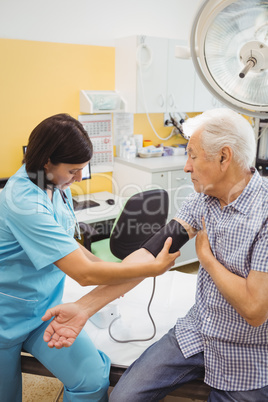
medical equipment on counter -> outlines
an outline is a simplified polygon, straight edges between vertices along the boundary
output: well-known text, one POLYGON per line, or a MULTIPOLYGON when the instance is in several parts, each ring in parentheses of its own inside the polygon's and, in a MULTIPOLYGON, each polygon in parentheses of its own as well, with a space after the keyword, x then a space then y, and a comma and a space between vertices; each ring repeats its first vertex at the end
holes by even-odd
POLYGON ((110 303, 104 307, 88 319, 96 326, 101 329, 108 328, 113 321, 117 318, 120 318, 119 308, 117 304, 113 303, 110 303))
POLYGON ((122 140, 119 144, 119 156, 125 159, 133 159, 136 157, 137 151, 137 150, 134 137, 132 136, 124 136, 122 140))
POLYGON ((152 145, 150 145, 145 147, 144 147, 139 150, 138 155, 138 156, 143 158, 154 157, 158 157, 162 156, 164 151, 163 147, 156 147, 152 145))
POLYGON ((143 147, 143 135, 141 134, 134 134, 134 139, 136 147, 136 156, 138 153, 139 149, 143 147))

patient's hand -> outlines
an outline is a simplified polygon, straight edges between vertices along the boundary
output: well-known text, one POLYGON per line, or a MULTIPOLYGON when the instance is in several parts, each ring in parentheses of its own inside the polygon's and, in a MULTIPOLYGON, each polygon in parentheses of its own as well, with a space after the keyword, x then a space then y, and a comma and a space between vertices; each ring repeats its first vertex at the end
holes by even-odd
POLYGON ((208 262, 212 259, 214 259, 211 249, 208 237, 204 218, 202 218, 202 221, 203 229, 198 232, 196 238, 196 251, 198 259, 202 265, 205 269, 208 262))
POLYGON ((49 324, 44 333, 43 340, 47 342, 49 347, 52 348, 54 347, 58 349, 71 346, 84 326, 88 318, 88 317, 78 304, 72 303, 68 303, 59 305, 47 310, 45 314, 42 318, 43 321, 47 321, 54 317, 54 318, 49 324))

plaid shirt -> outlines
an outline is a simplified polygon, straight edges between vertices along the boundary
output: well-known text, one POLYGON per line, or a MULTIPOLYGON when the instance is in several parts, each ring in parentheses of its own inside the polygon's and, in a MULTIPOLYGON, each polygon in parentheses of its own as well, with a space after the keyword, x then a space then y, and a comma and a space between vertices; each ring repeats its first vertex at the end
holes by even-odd
MULTIPOLYGON (((195 303, 186 316, 177 320, 175 330, 178 342, 183 353, 186 358, 196 353, 204 351, 205 366, 205 382, 214 388, 225 390, 242 391, 261 388, 268 384, 268 320, 259 327, 254 327, 248 324, 225 299, 218 290, 210 276, 200 264, 197 283, 196 298, 195 303)), ((268 180, 260 177, 259 173, 256 171, 242 194, 235 201, 221 209, 218 199, 199 193, 193 193, 182 206, 177 216, 198 230, 202 228, 201 218, 204 216, 210 244, 213 254, 222 265, 236 275, 246 278, 251 270, 268 272, 268 180)))

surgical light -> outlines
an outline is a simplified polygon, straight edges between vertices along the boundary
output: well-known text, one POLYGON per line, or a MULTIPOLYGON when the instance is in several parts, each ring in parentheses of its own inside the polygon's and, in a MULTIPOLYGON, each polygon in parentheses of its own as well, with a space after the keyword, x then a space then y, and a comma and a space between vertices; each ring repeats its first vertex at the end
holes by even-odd
MULTIPOLYGON (((239 0, 235 1, 225 0, 208 0, 202 2, 193 22, 190 39, 190 52, 196 70, 201 80, 214 96, 223 103, 241 113, 256 117, 267 118, 268 110, 268 1, 260 0, 239 0)), ((178 48, 176 56, 184 58, 189 54, 186 49, 178 48)))

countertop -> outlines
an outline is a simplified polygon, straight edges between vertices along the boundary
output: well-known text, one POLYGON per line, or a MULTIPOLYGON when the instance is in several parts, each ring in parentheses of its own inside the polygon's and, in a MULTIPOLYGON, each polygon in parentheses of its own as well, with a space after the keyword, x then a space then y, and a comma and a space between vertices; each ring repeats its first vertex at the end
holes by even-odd
POLYGON ((187 155, 179 156, 169 156, 155 157, 145 158, 137 157, 133 159, 128 160, 128 159, 119 158, 119 157, 114 158, 114 162, 117 163, 117 162, 134 168, 153 173, 156 172, 160 172, 174 170, 182 170, 185 166, 187 159, 187 155))

